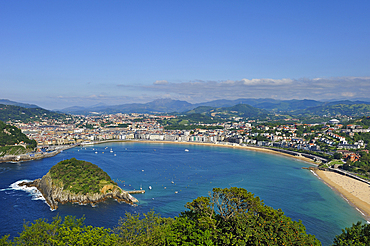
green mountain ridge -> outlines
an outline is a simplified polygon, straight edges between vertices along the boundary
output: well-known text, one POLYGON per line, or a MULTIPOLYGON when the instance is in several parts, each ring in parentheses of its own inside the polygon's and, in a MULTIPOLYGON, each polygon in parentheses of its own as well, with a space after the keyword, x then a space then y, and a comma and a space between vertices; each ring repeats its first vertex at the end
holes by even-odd
POLYGON ((0 104, 0 120, 6 122, 10 120, 15 121, 20 120, 18 121, 27 122, 38 121, 42 119, 63 119, 67 117, 65 116, 67 115, 58 113, 41 108, 38 107, 34 108, 26 108, 18 106, 12 105, 8 105, 0 104))
POLYGON ((324 102, 307 99, 299 100, 295 99, 291 100, 278 100, 265 98, 263 99, 255 99, 251 98, 249 99, 241 98, 234 100, 229 100, 223 99, 200 103, 192 104, 185 101, 166 99, 159 99, 146 103, 136 103, 116 105, 108 106, 102 105, 91 107, 72 107, 60 110, 62 112, 74 114, 90 114, 93 112, 97 112, 102 114, 107 113, 174 113, 185 113, 189 114, 194 113, 204 113, 210 108, 227 108, 242 104, 249 105, 255 108, 268 111, 271 113, 283 113, 295 115, 300 114, 305 114, 304 110, 309 110, 305 113, 310 114, 312 108, 328 107, 340 104, 348 105, 361 104, 369 105, 370 102, 362 101, 351 101, 347 100, 328 102, 324 102))

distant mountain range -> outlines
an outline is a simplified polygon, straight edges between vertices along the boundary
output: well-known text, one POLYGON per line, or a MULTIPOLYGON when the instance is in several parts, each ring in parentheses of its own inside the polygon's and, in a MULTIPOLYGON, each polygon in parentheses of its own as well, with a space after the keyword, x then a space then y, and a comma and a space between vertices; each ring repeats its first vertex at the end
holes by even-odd
MULTIPOLYGON (((298 100, 253 99, 219 100, 194 104, 184 101, 168 99, 160 99, 145 103, 137 103, 108 106, 102 104, 91 107, 80 107, 78 106, 66 108, 57 112, 61 113, 89 115, 94 114, 136 113, 163 113, 188 115, 191 114, 200 114, 209 116, 226 117, 263 117, 273 114, 282 114, 298 116, 313 116, 311 115, 324 116, 346 115, 355 116, 370 115, 370 102, 362 101, 351 101, 347 100, 343 101, 324 102, 306 99, 298 100)), ((13 116, 18 112, 23 115, 22 118, 30 116, 34 113, 39 114, 43 114, 56 113, 52 111, 43 111, 36 105, 20 103, 15 102, 4 99, 0 99, 0 104, 10 105, 14 107, 8 107, 13 116), (30 110, 21 109, 26 108, 30 110)), ((0 119, 5 120, 10 119, 9 115, 4 115, 5 111, 0 112, 0 119)), ((58 117, 56 114, 50 117, 58 117)))
MULTIPOLYGON (((184 101, 168 99, 158 99, 151 102, 141 104, 141 103, 126 104, 110 106, 100 105, 88 108, 80 107, 71 107, 59 111, 72 114, 79 114, 106 113, 114 114, 115 113, 206 113, 208 108, 210 110, 215 110, 215 108, 223 108, 232 107, 241 104, 251 106, 255 108, 268 111, 270 113, 286 113, 296 115, 312 114, 327 115, 331 115, 351 113, 351 115, 356 114, 367 114, 368 110, 366 105, 370 105, 370 102, 362 101, 344 101, 324 102, 306 99, 300 100, 286 100, 264 99, 248 99, 226 100, 217 100, 208 102, 193 104, 184 101), (352 105, 364 105, 356 107, 352 105), (342 105, 340 107, 334 105, 342 105)), ((260 112, 256 114, 266 114, 264 113, 260 112)), ((248 111, 252 110, 250 107, 248 111)))

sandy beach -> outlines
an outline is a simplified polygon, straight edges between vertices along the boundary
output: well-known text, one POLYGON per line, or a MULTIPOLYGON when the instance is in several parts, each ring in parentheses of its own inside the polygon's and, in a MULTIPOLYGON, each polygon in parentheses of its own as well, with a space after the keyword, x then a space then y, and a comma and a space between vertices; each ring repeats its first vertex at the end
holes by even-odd
POLYGON ((340 193, 349 203, 357 208, 365 216, 368 221, 370 217, 370 186, 363 182, 354 179, 334 172, 328 171, 315 170, 315 173, 328 185, 333 189, 340 193))

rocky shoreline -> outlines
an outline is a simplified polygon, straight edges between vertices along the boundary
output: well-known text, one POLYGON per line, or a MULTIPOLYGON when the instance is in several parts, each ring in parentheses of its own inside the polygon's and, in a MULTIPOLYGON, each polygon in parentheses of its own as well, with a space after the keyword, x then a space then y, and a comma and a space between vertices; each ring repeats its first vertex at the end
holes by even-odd
POLYGON ((112 198, 120 202, 124 202, 133 205, 139 201, 128 193, 117 186, 112 186, 107 189, 102 189, 102 193, 85 194, 87 195, 73 193, 67 190, 63 190, 63 187, 60 187, 54 184, 49 172, 47 174, 40 179, 37 179, 31 182, 23 182, 19 184, 19 186, 36 187, 41 193, 52 210, 56 210, 58 208, 58 204, 64 204, 69 202, 73 203, 77 203, 82 205, 89 204, 94 205, 98 203, 112 198))
POLYGON ((0 158, 0 163, 8 162, 12 163, 16 162, 16 163, 20 162, 36 160, 45 158, 52 157, 60 153, 64 150, 66 150, 74 147, 76 146, 65 146, 61 147, 58 147, 58 149, 48 152, 33 153, 29 153, 18 155, 8 155, 1 157, 0 158))

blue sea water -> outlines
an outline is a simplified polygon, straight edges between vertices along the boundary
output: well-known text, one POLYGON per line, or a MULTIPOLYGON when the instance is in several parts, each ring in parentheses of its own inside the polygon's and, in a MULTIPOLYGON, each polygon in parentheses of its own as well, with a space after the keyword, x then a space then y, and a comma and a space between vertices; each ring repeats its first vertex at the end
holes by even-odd
POLYGON ((281 208, 285 214, 295 220, 301 220, 306 227, 308 233, 313 234, 325 245, 330 245, 335 235, 341 233, 341 229, 349 226, 358 221, 364 221, 363 217, 342 198, 322 182, 309 171, 302 169, 310 164, 288 157, 246 150, 208 146, 176 144, 121 142, 74 148, 63 152, 55 157, 29 162, 14 164, 0 164, 0 235, 10 234, 12 238, 22 231, 24 221, 32 222, 39 218, 47 218, 50 222, 57 213, 61 216, 72 215, 78 218, 85 216, 85 224, 114 228, 126 212, 141 213, 153 210, 165 217, 174 217, 185 210, 185 204, 200 196, 205 196, 215 187, 242 187, 264 200, 265 204, 276 209, 281 208), (60 205, 56 211, 51 211, 45 202, 35 192, 16 189, 15 183, 21 180, 32 180, 43 177, 51 167, 60 161, 73 157, 94 163, 105 171, 125 190, 144 189, 147 193, 134 195, 139 201, 138 207, 118 203, 113 200, 98 204, 96 207, 71 204, 60 205))

